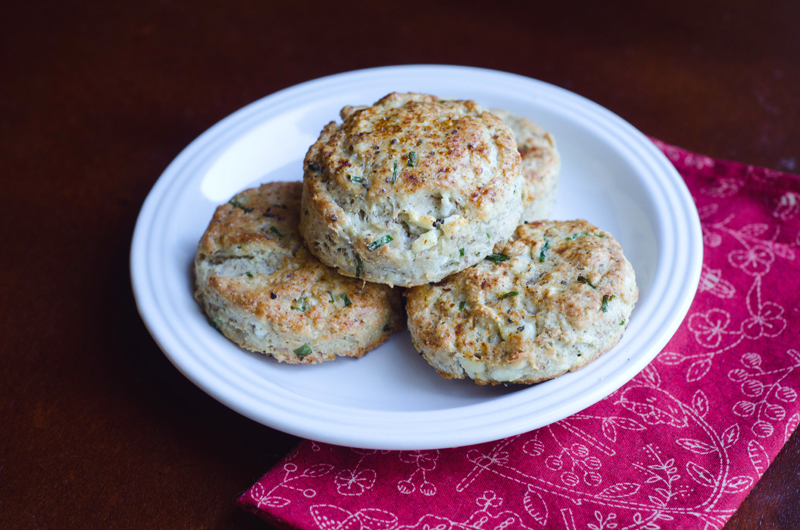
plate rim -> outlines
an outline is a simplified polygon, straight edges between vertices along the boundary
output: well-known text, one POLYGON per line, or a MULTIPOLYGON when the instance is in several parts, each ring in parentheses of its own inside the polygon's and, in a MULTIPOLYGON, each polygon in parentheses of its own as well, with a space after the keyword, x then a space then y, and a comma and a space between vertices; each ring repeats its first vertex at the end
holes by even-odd
MULTIPOLYGON (((131 245, 130 265, 132 286, 138 311, 150 334, 173 365, 202 390, 230 408, 260 423, 297 436, 334 444, 375 449, 436 449, 474 444, 494 440, 538 428, 580 411, 608 396, 645 368, 671 338, 688 312, 699 283, 703 251, 699 217, 688 189, 673 165, 646 136, 616 114, 584 97, 542 81, 511 73, 472 67, 444 65, 400 65, 351 71, 311 80, 270 94, 230 114, 202 133, 178 154, 159 177, 145 200, 137 220, 131 245), (265 112, 275 114, 288 105, 323 87, 329 90, 339 84, 392 75, 397 73, 440 77, 444 74, 489 77, 532 86, 584 106, 591 111, 588 115, 637 141, 630 145, 623 142, 619 147, 627 150, 626 160, 643 164, 656 161, 666 181, 656 180, 666 194, 677 198, 690 233, 690 254, 695 260, 683 264, 686 274, 683 284, 693 286, 688 295, 684 288, 673 309, 673 317, 659 326, 655 343, 647 348, 653 355, 640 355, 631 362, 631 356, 620 368, 625 375, 605 383, 592 385, 582 398, 560 406, 537 421, 497 413, 494 402, 504 400, 510 405, 517 405, 527 389, 482 403, 433 411, 383 411, 359 409, 328 404, 303 396, 294 395, 295 403, 273 403, 272 409, 265 412, 264 403, 252 403, 253 398, 237 386, 224 391, 209 378, 209 368, 197 366, 197 361, 178 351, 170 333, 157 321, 148 289, 154 286, 145 255, 148 245, 148 237, 160 204, 172 186, 178 185, 178 178, 231 144, 230 135, 251 130, 265 112), (414 420, 418 424, 448 424, 447 436, 442 435, 441 428, 435 433, 427 432, 397 440, 396 432, 376 433, 371 421, 385 426, 389 422, 414 420), (323 408, 328 417, 302 422, 286 412, 312 405, 317 409, 323 408), (484 416, 481 427, 494 433, 488 436, 477 432, 474 425, 453 429, 452 419, 474 418, 476 414, 484 416), (369 423, 342 427, 338 417, 354 410, 369 423), (275 404, 288 406, 277 411, 275 404), (497 421, 485 420, 487 413, 497 421), (229 141, 222 141, 227 133, 229 141)), ((662 263, 666 257, 662 251, 656 268, 676 266, 677 252, 668 253, 674 260, 669 264, 662 263)), ((550 385, 550 394, 557 393, 563 384, 550 385)), ((578 381, 585 379, 580 370, 568 375, 578 374, 578 381)), ((608 140, 621 141, 622 137, 612 136, 608 140)), ((654 287, 661 276, 654 274, 654 287)))

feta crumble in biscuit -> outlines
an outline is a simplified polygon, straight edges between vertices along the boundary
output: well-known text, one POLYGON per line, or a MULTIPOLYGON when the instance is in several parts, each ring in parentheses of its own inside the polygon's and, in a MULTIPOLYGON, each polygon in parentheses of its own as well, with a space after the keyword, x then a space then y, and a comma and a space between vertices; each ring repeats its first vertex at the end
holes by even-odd
POLYGON ((520 172, 520 157, 511 129, 501 120, 472 101, 442 100, 430 95, 392 93, 370 107, 345 107, 341 113, 343 124, 329 123, 305 157, 301 231, 310 250, 323 262, 348 276, 405 287, 436 281, 480 261, 497 244, 510 238, 522 214, 523 179, 520 172))
POLYGON ((295 364, 311 364, 341 356, 359 357, 386 341, 394 331, 402 327, 402 305, 399 294, 389 287, 344 277, 321 263, 304 248, 298 229, 302 182, 265 184, 238 194, 228 203, 218 207, 208 228, 200 241, 195 259, 196 299, 215 326, 229 339, 246 349, 271 355, 279 361, 295 364))
POLYGON ((438 283, 406 290, 408 322, 414 346, 444 378, 473 378, 477 384, 536 383, 581 368, 611 348, 621 339, 638 296, 634 272, 618 243, 611 235, 583 220, 565 222, 539 221, 519 226, 514 238, 480 263, 438 283))
POLYGON ((524 212, 521 219, 531 221, 548 218, 554 206, 557 195, 557 189, 560 178, 560 158, 554 138, 546 131, 526 118, 520 117, 503 110, 493 109, 492 113, 502 119, 513 131, 521 157, 521 169, 525 182, 523 197, 524 212))

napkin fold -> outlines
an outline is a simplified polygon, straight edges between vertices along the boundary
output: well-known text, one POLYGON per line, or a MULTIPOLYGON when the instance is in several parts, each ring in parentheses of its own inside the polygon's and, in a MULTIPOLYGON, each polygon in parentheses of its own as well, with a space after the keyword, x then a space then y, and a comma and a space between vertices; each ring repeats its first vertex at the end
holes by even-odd
POLYGON ((697 295, 679 330, 656 359, 635 378, 602 401, 566 419, 531 432, 490 443, 455 449, 399 452, 355 449, 304 441, 239 499, 239 506, 278 526, 310 530, 449 530, 453 529, 506 530, 551 528, 601 530, 680 528, 722 528, 800 423, 800 308, 800 177, 771 170, 706 157, 654 140, 682 175, 696 203, 703 228, 704 262, 697 295))

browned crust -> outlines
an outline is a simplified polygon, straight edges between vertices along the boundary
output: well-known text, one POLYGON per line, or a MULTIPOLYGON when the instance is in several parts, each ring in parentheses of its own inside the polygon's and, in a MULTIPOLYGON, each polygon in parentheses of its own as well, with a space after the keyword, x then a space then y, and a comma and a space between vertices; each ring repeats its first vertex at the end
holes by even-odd
POLYGON ((361 261, 362 279, 403 286, 420 285, 470 265, 478 259, 470 247, 485 253, 494 242, 506 239, 518 218, 509 219, 521 209, 522 194, 519 168, 520 158, 512 132, 504 122, 472 101, 444 101, 430 95, 392 93, 369 107, 346 107, 342 110, 343 124, 330 123, 323 128, 317 141, 308 150, 304 164, 304 185, 301 229, 310 250, 322 261, 347 276, 358 277, 357 264, 361 261), (408 248, 420 235, 405 231, 400 215, 413 209, 414 200, 422 203, 444 193, 452 193, 460 216, 481 223, 470 233, 461 234, 459 242, 436 259, 420 258, 408 248), (391 243, 376 249, 369 249, 369 244, 388 233, 394 235, 391 243), (483 168, 490 158, 497 162, 489 178, 483 168), (369 222, 352 221, 366 210, 369 222), (500 224, 496 230, 484 228, 495 220, 500 224), (416 165, 408 162, 412 152, 417 156, 416 165), (492 242, 487 244, 486 233, 491 233, 492 242))
MULTIPOLYGON (((527 377, 512 382, 535 383, 581 368, 615 346, 627 325, 627 315, 623 324, 605 322, 611 317, 602 311, 604 297, 614 296, 620 306, 632 309, 638 295, 633 278, 633 271, 617 242, 607 233, 582 220, 565 222, 538 221, 520 226, 511 242, 495 251, 511 259, 497 264, 485 261, 434 284, 406 290, 408 323, 415 347, 429 360, 456 356, 494 369, 527 361, 532 369, 539 370, 565 362, 561 344, 574 338, 569 333, 579 334, 598 326, 608 326, 608 335, 604 330, 595 350, 586 349, 562 371, 542 377, 527 377), (546 243, 546 263, 540 264, 537 258, 546 243), (512 328, 521 327, 516 331, 501 333, 506 323, 512 328), (536 334, 523 333, 526 326, 535 326, 536 334), (512 292, 519 294, 504 298, 503 294, 512 292), (556 326, 549 318, 558 318, 556 326)), ((484 385, 493 381, 475 381, 484 385)))
POLYGON ((220 253, 235 255, 246 255, 247 250, 254 247, 260 250, 287 256, 295 253, 302 245, 297 224, 302 191, 302 187, 299 182, 278 182, 241 192, 232 198, 229 202, 218 207, 198 245, 198 256, 202 257, 220 253), (286 237, 279 236, 273 228, 286 237))
POLYGON ((512 184, 519 172, 520 157, 513 134, 505 122, 473 101, 443 101, 431 95, 392 93, 379 100, 375 105, 341 113, 347 118, 340 127, 334 121, 326 125, 317 141, 307 152, 305 168, 312 162, 317 164, 322 170, 308 172, 305 178, 318 178, 346 189, 361 190, 350 179, 355 170, 370 166, 369 178, 372 184, 367 192, 368 199, 383 200, 392 195, 411 195, 424 189, 439 190, 462 186, 453 176, 475 171, 481 159, 488 159, 492 151, 500 151, 502 163, 490 185, 477 187, 466 198, 478 215, 495 202, 499 191, 512 184), (411 150, 418 153, 418 164, 412 168, 401 163, 396 181, 392 184, 393 164, 375 164, 380 160, 406 160, 411 150), (491 134, 491 146, 483 134, 487 127, 491 134))
POLYGON ((358 357, 386 341, 394 330, 402 329, 402 304, 399 293, 391 288, 344 277, 319 262, 302 244, 298 227, 302 183, 269 183, 239 194, 229 203, 218 207, 198 247, 196 266, 198 281, 195 297, 209 316, 228 338, 245 348, 275 356, 282 361, 297 364, 309 364, 331 359, 336 355, 358 357), (241 320, 253 322, 268 330, 273 340, 269 350, 255 337, 242 330, 241 320), (303 344, 309 344, 314 353, 301 358, 292 352, 303 344), (227 268, 224 274, 212 272, 224 270, 213 265, 226 262, 238 265, 227 268))

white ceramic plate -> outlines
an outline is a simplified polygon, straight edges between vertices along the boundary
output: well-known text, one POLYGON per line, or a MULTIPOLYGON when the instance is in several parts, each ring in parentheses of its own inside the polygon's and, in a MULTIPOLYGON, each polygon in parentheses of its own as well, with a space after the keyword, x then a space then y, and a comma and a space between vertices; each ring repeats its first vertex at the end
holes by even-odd
POLYGON ((701 230, 692 198, 674 167, 643 134, 614 114, 580 96, 548 84, 512 74, 472 68, 448 66, 401 66, 350 72, 304 83, 261 99, 227 117, 192 142, 165 170, 145 201, 136 226, 131 251, 132 283, 140 314, 155 340, 175 366, 199 387, 229 407, 261 423, 298 436, 340 445, 381 449, 428 449, 460 446, 498 439, 547 425, 579 411, 604 398, 642 370, 665 345, 686 315, 698 284, 702 260, 701 230), (530 387, 479 387, 468 381, 450 381, 440 378, 415 351, 405 331, 360 360, 342 359, 314 366, 289 366, 239 348, 211 327, 192 297, 190 272, 196 246, 216 206, 239 191, 271 180, 301 180, 303 156, 325 124, 338 118, 338 110, 346 104, 370 104, 391 91, 413 91, 474 100, 488 108, 502 108, 532 119, 555 136, 563 159, 562 176, 554 219, 584 218, 615 235, 635 269, 641 294, 625 336, 615 348, 582 370, 530 387))

